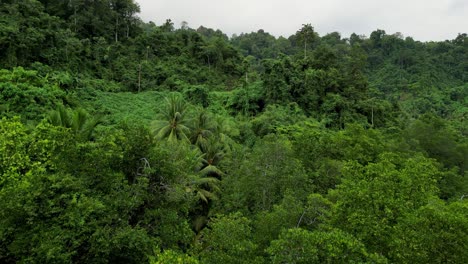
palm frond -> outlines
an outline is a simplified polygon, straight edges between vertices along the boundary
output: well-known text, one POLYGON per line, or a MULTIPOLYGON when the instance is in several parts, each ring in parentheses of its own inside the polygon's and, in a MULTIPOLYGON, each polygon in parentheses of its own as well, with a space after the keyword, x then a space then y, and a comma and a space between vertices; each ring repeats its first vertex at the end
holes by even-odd
POLYGON ((190 134, 190 129, 188 126, 188 120, 185 115, 187 109, 187 105, 179 95, 175 94, 171 94, 165 98, 166 103, 165 104, 159 115, 159 119, 154 122, 154 133, 157 138, 162 139, 166 139, 173 142, 181 140, 184 141, 189 141, 188 135, 190 134))
POLYGON ((199 172, 203 175, 213 175, 222 176, 224 173, 219 169, 216 166, 210 165, 206 166, 199 172))
POLYGON ((78 109, 74 111, 68 110, 63 105, 59 105, 56 110, 50 112, 47 119, 52 125, 57 126, 61 126, 66 128, 70 128, 73 133, 81 138, 85 140, 89 140, 93 132, 97 125, 101 123, 101 117, 90 117, 86 111, 82 109, 78 109))
POLYGON ((220 183, 220 180, 216 178, 212 177, 202 177, 195 180, 195 184, 200 185, 206 184, 211 186, 212 185, 214 186, 220 183))

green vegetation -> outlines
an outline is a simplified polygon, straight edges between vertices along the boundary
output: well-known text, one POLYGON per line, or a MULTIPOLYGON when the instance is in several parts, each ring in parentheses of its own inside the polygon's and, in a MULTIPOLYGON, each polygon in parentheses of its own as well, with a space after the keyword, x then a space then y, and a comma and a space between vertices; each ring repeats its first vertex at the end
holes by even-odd
POLYGON ((170 20, 161 25, 142 22, 138 17, 139 7, 133 0, 89 1, 22 0, 1 2, 0 14, 0 263, 468 263, 468 121, 468 37, 464 33, 444 42, 422 42, 378 29, 368 38, 354 34, 345 39, 337 31, 321 37, 309 23, 288 38, 277 38, 262 30, 229 38, 223 32, 203 27, 194 30, 184 23, 178 30, 170 20))

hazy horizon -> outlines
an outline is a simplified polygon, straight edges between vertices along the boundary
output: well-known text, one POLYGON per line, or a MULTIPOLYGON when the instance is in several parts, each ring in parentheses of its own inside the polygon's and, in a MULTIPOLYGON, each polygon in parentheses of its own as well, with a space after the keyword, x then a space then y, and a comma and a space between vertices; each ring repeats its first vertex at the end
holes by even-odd
POLYGON ((152 21, 159 26, 168 19, 172 20, 177 29, 183 21, 188 22, 188 26, 195 29, 202 25, 214 29, 219 29, 228 35, 255 32, 261 29, 277 37, 281 36, 288 37, 296 32, 304 24, 310 23, 321 36, 331 32, 339 32, 344 38, 349 37, 351 33, 369 36, 371 32, 377 29, 384 29, 388 35, 399 32, 405 37, 409 36, 421 41, 441 41, 455 38, 458 33, 466 33, 468 26, 468 1, 460 0, 421 0, 405 1, 399 0, 385 1, 358 0, 354 1, 336 0, 291 0, 287 1, 275 0, 239 0, 235 1, 211 0, 192 1, 188 0, 135 0, 141 7, 140 17, 146 22, 152 21))

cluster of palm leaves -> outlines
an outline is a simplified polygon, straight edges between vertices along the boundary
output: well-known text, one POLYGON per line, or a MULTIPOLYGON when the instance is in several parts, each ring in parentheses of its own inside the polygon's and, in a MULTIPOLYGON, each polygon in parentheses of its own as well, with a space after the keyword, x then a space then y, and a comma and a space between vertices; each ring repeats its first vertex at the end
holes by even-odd
POLYGON ((174 93, 169 95, 165 100, 165 104, 160 111, 158 120, 154 122, 154 133, 156 138, 160 140, 166 140, 173 143, 180 144, 191 144, 194 150, 198 155, 197 159, 199 164, 197 170, 198 172, 197 177, 192 180, 192 184, 187 188, 191 191, 195 192, 198 198, 206 203, 210 200, 216 199, 216 193, 219 192, 219 182, 223 174, 219 168, 219 164, 223 158, 228 147, 230 140, 223 130, 223 122, 215 118, 208 112, 204 109, 197 109, 189 113, 189 109, 188 105, 179 94, 174 93))
POLYGON ((70 129, 72 133, 76 135, 78 139, 85 140, 91 140, 96 127, 102 120, 98 117, 93 117, 88 114, 84 109, 71 110, 66 108, 62 105, 59 105, 56 110, 51 111, 48 116, 47 119, 52 125, 64 127, 70 129))
POLYGON ((161 110, 159 116, 159 120, 155 121, 155 134, 157 138, 162 139, 166 139, 172 142, 181 141, 189 141, 188 136, 190 132, 189 123, 190 122, 187 116, 187 104, 176 94, 171 94, 165 98, 166 102, 165 106, 161 110))

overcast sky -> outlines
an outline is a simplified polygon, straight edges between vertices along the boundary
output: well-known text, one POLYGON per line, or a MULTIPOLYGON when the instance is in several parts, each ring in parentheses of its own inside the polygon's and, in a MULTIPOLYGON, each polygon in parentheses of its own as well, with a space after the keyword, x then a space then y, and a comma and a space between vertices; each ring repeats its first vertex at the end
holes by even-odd
POLYGON ((296 32, 304 24, 310 23, 321 36, 334 31, 340 32, 343 37, 348 37, 353 32, 368 36, 376 29, 384 29, 389 35, 399 31, 405 36, 409 36, 422 41, 454 39, 458 33, 468 33, 468 0, 135 0, 140 4, 141 10, 140 16, 145 22, 152 21, 160 25, 169 17, 178 29, 182 21, 188 22, 188 26, 197 29, 200 25, 216 29, 220 29, 230 36, 234 34, 247 33, 261 29, 274 35, 288 37, 296 32))

